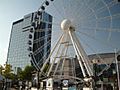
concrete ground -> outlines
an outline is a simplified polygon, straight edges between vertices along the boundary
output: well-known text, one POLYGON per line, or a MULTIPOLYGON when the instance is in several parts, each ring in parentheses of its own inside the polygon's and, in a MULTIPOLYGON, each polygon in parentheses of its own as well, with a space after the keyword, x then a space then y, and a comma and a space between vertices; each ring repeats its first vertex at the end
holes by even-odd
POLYGON ((37 90, 37 88, 31 88, 31 90, 37 90))

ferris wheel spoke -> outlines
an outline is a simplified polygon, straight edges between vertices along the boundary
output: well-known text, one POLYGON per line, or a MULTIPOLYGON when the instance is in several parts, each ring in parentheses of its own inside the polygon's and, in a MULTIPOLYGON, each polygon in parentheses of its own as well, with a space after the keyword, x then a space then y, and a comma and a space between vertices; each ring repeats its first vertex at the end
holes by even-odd
POLYGON ((95 18, 94 19, 92 18, 96 16, 92 14, 94 13, 90 12, 92 13, 89 13, 85 16, 81 17, 81 14, 80 16, 78 15, 76 19, 79 18, 79 20, 76 20, 82 22, 83 21, 90 20, 94 20, 95 18))
MULTIPOLYGON (((66 58, 63 58, 63 61, 61 71, 60 77, 62 77, 62 73, 64 72, 64 67, 66 58)), ((64 56, 68 55, 67 54, 68 48, 68 45, 65 50, 64 56)))
POLYGON ((42 61, 45 61, 47 57, 46 57, 50 51, 49 50, 43 55, 43 52, 41 52, 33 56, 36 56, 38 55, 44 56, 40 59, 39 60, 37 63, 37 64, 40 68, 41 66, 44 62, 42 61))
MULTIPOLYGON (((87 47, 88 45, 88 48, 92 50, 95 54, 98 59, 95 63, 99 63, 98 60, 102 61, 100 63, 102 62, 107 66, 96 75, 99 76, 102 74, 102 73, 110 68, 110 65, 113 63, 114 59, 111 63, 111 64, 107 64, 107 61, 106 63, 98 53, 97 55, 97 51, 96 53, 94 49, 90 47, 91 46, 86 43, 85 44, 85 40, 84 43, 87 47)), ((93 64, 94 64, 94 63, 93 62, 93 64)))
POLYGON ((59 45, 54 58, 52 61, 51 65, 47 74, 47 76, 49 76, 53 68, 53 66, 55 63, 57 57, 60 51, 61 45, 60 43, 59 45))
POLYGON ((60 57, 57 63, 55 70, 53 74, 53 77, 57 72, 58 68, 62 59, 63 54, 64 56, 65 47, 66 46, 64 46, 61 51, 60 57))
POLYGON ((112 17, 111 12, 107 4, 102 0, 102 1, 105 5, 108 10, 110 17, 110 32, 108 38, 108 42, 110 40, 111 34, 112 22, 112 17))
POLYGON ((97 76, 99 76, 103 74, 103 72, 108 70, 113 62, 114 62, 114 60, 109 64, 107 65, 109 66, 107 66, 98 73, 97 76))
POLYGON ((64 18, 64 14, 63 16, 61 12, 59 8, 58 10, 58 8, 53 2, 53 5, 55 9, 55 11, 59 14, 56 14, 60 16, 60 18, 64 18))
POLYGON ((89 45, 86 41, 81 38, 81 42, 82 40, 86 46, 94 53, 95 53, 96 57, 102 62, 105 64, 107 65, 105 66, 108 66, 107 62, 105 62, 101 56, 89 45))
POLYGON ((44 54, 44 56, 41 58, 41 60, 39 60, 38 65, 40 65, 41 66, 44 62, 43 62, 45 59, 47 54, 50 52, 50 50, 47 50, 47 52, 44 54), (42 60, 43 60, 43 61, 42 60))
MULTIPOLYGON (((106 17, 101 17, 97 19, 99 20, 110 19, 111 19, 111 16, 104 16, 106 17)), ((118 16, 119 18, 120 14, 115 14, 117 15, 112 15, 112 17, 117 17, 118 16)))
POLYGON ((33 40, 33 43, 37 43, 43 40, 46 40, 43 38, 51 38, 51 34, 48 34, 48 37, 47 35, 43 37, 39 37, 38 39, 33 40))
MULTIPOLYGON (((66 8, 69 8, 66 10, 68 15, 66 17, 72 18, 73 14, 71 11, 72 6, 73 8, 72 3, 68 3, 66 6, 66 8)), ((71 0, 68 1, 71 2, 71 0)))
MULTIPOLYGON (((77 24, 80 24, 78 22, 82 23, 87 20, 88 21, 89 20, 90 21, 94 21, 92 20, 96 21, 96 22, 98 21, 94 19, 98 19, 97 18, 97 17, 94 11, 91 7, 89 7, 85 1, 85 0, 83 2, 85 7, 86 6, 87 7, 86 11, 84 10, 80 10, 82 11, 84 12, 80 12, 80 11, 77 13, 77 16, 76 21, 78 21, 77 24), (84 13, 82 17, 81 19, 81 15, 78 14, 82 14, 80 13, 84 13), (93 14, 95 18, 93 19, 92 16, 93 18, 93 14), (86 12, 90 11, 89 12, 89 13, 86 12), (79 19, 78 20, 78 18, 79 18, 79 19)), ((97 23, 96 24, 95 27, 97 27, 97 23)), ((76 24, 75 26, 77 26, 76 24)))
POLYGON ((61 0, 62 6, 61 8, 63 8, 62 11, 63 9, 64 18, 67 17, 68 13, 67 15, 67 9, 66 4, 68 4, 64 1, 66 0, 61 0))
MULTIPOLYGON (((100 0, 98 1, 96 0, 94 2, 92 2, 92 4, 89 5, 90 7, 95 9, 95 12, 99 12, 103 10, 106 9, 106 5, 108 6, 111 7, 116 4, 116 1, 114 0, 108 3, 106 3, 105 1, 102 1, 100 0), (95 7, 98 6, 99 3, 102 3, 103 4, 101 7, 98 8, 95 7), (105 4, 107 4, 105 5, 105 4)), ((90 2, 88 2, 86 1, 88 5, 90 2)))
POLYGON ((94 9, 89 6, 85 1, 85 0, 84 1, 86 5, 86 7, 87 5, 89 9, 90 7, 90 9, 93 13, 95 17, 96 21, 95 19, 95 27, 94 32, 96 36, 96 31, 98 24, 97 18, 98 20, 98 18, 96 14, 94 9))
MULTIPOLYGON (((93 15, 92 12, 89 13, 87 13, 89 11, 89 8, 86 9, 86 10, 83 10, 81 12, 78 12, 76 19, 81 18, 79 20, 86 20, 87 18, 91 18, 93 15), (82 13, 81 15, 78 14, 82 13), (87 14, 86 13, 87 13, 87 14)), ((78 20, 77 21, 78 21, 78 20)))
POLYGON ((31 54, 32 62, 36 69, 39 71, 40 68, 39 67, 37 64, 35 57, 33 54, 31 54))
POLYGON ((113 44, 112 46, 111 42, 110 44, 106 42, 100 40, 89 34, 79 31, 76 32, 78 32, 85 36, 86 36, 100 43, 101 44, 111 48, 111 49, 115 49, 116 47, 115 48, 113 44))
POLYGON ((51 34, 49 34, 43 37, 39 37, 39 38, 34 40, 34 41, 32 42, 37 43, 41 41, 45 39, 43 38, 51 38, 51 34))
MULTIPOLYGON (((47 51, 42 58, 44 61, 46 56, 51 50, 50 49, 48 50, 47 51)), ((43 63, 41 59, 38 63, 38 64, 42 65, 43 63)), ((54 42, 55 44, 55 41, 54 42)), ((50 43, 49 42, 49 44, 50 44, 50 43)))
POLYGON ((109 7, 111 7, 117 4, 119 2, 116 0, 114 0, 107 4, 109 7))
POLYGON ((68 0, 70 1, 69 6, 69 10, 70 14, 69 12, 69 18, 74 19, 76 19, 73 17, 79 17, 77 16, 81 13, 80 10, 82 10, 83 4, 82 6, 83 2, 79 3, 81 2, 76 1, 75 3, 75 1, 73 2, 72 0, 68 0), (79 9, 78 8, 77 10, 78 6, 80 6, 79 9))
POLYGON ((111 64, 115 61, 113 59, 108 65, 107 62, 106 63, 98 53, 97 55, 97 53, 89 44, 85 42, 86 41, 81 38, 81 42, 82 40, 84 42, 84 46, 85 45, 90 49, 94 52, 92 53, 95 53, 96 57, 98 57, 98 61, 99 60, 105 64, 107 66, 103 67, 105 68, 101 70, 97 75, 97 76, 101 76, 99 75, 103 74, 103 72, 109 69, 111 64))
POLYGON ((42 49, 42 48, 48 44, 50 44, 51 40, 48 41, 48 42, 41 46, 36 50, 34 51, 34 55, 38 54, 42 49))
POLYGON ((52 25, 59 26, 61 25, 57 23, 52 23, 52 25))
MULTIPOLYGON (((48 30, 47 32, 52 29, 52 31, 51 31, 53 35, 52 39, 40 47, 39 48, 37 44, 38 49, 36 50, 34 50, 33 54, 34 56, 37 55, 44 56, 38 61, 34 61, 34 63, 37 69, 40 70, 41 65, 42 66, 41 70, 41 74, 44 74, 44 76, 49 76, 53 74, 54 77, 56 73, 57 74, 61 74, 57 76, 61 77, 59 78, 61 79, 65 76, 63 75, 65 63, 65 58, 69 58, 68 55, 69 54, 73 55, 67 51, 69 50, 68 47, 61 47, 59 51, 57 48, 58 46, 58 42, 56 45, 56 50, 55 52, 55 47, 51 54, 50 49, 43 55, 40 50, 40 49, 44 47, 46 48, 48 43, 50 45, 57 38, 61 28, 60 26, 63 25, 60 23, 67 19, 71 21, 71 26, 73 26, 75 30, 77 36, 75 36, 75 37, 79 36, 84 48, 83 52, 85 50, 91 53, 95 53, 96 58, 101 61, 101 63, 107 64, 106 65, 106 67, 102 70, 99 72, 97 76, 100 76, 104 71, 109 69, 112 62, 109 63, 111 64, 106 63, 102 57, 99 53, 101 53, 99 51, 103 52, 108 50, 109 48, 111 52, 113 48, 116 48, 114 43, 111 42, 116 38, 114 35, 115 34, 119 32, 120 32, 119 24, 115 24, 118 22, 116 20, 120 18, 120 16, 119 12, 116 12, 116 9, 113 13, 111 10, 113 9, 114 11, 114 5, 116 5, 118 1, 112 0, 110 2, 103 0, 55 0, 51 5, 50 3, 50 6, 52 8, 45 8, 44 12, 45 11, 47 11, 52 17, 53 15, 53 19, 52 23, 46 22, 44 23, 47 23, 52 24, 52 28, 48 28, 48 30), (46 69, 46 72, 44 72, 45 65, 49 62, 49 60, 53 61, 52 65, 46 69), (56 64, 55 69, 55 71, 53 72, 51 71, 53 68, 55 61, 57 61, 58 58, 57 66, 56 64), (47 59, 46 61, 46 54, 47 56, 50 52, 50 54, 47 59), (105 48, 107 48, 106 50, 102 50, 105 48), (52 56, 52 53, 56 53, 54 54, 52 56), (61 65, 63 67, 60 69, 61 65), (89 42, 91 43, 87 43, 87 41, 89 42), (91 42, 89 41, 90 39, 91 41, 91 42), (90 48, 89 49, 89 50, 86 49, 90 48), (43 61, 44 59, 45 61, 45 62, 43 61)), ((40 37, 42 38, 35 39, 33 43, 36 44, 40 41, 47 37, 47 36, 43 36, 45 37, 40 37)), ((44 32, 44 28, 43 31, 41 28, 41 31, 37 30, 34 32, 44 32)), ((72 72, 73 77, 76 76, 74 72, 72 72)), ((45 6, 45 1, 42 5, 44 6, 47 7, 47 5, 45 6)), ((52 35, 48 34, 48 38, 51 37, 51 36, 52 35)), ((72 63, 76 64, 74 62, 70 61, 70 62, 72 66, 72 63)), ((46 1, 53 1, 51 0, 43 0, 46 1)), ((66 39, 61 42, 67 41, 66 39)), ((76 47, 78 51, 76 52, 79 52, 77 46, 76 47)), ((71 41, 70 44, 73 42, 70 40, 67 40, 70 41, 71 41)), ((76 43, 76 45, 78 45, 80 43, 76 43)), ((33 58, 35 59, 39 59, 35 57, 33 58)), ((88 67, 91 65, 87 64, 88 67)), ((74 55, 77 53, 73 53, 74 55)), ((71 67, 75 67, 75 68, 77 67, 73 66, 71 67)), ((66 33, 67 31, 67 30, 65 31, 66 33)), ((83 56, 79 57, 82 58, 82 57, 83 56)), ((62 35, 61 38, 63 37, 62 35)), ((64 33, 64 29, 63 32, 64 33)))
MULTIPOLYGON (((93 31, 96 29, 96 32, 97 31, 101 31, 110 32, 110 30, 109 29, 111 28, 99 28, 98 26, 97 30, 96 28, 92 27, 86 27, 76 26, 81 29, 79 30, 82 31, 93 31)), ((111 32, 118 32, 119 34, 120 30, 120 29, 117 29, 113 28, 112 27, 111 32)))

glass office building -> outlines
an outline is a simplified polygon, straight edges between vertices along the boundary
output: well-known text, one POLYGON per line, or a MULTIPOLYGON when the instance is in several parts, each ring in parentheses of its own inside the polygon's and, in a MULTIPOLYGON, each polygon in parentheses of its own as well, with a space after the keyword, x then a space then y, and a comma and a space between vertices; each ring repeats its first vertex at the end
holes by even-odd
POLYGON ((8 50, 7 63, 11 65, 14 72, 17 73, 17 69, 19 68, 24 69, 25 66, 27 65, 31 65, 31 60, 32 62, 30 55, 28 55, 32 52, 35 58, 35 59, 32 63, 34 65, 41 65, 40 63, 44 62, 42 61, 47 58, 50 52, 51 44, 51 39, 52 21, 52 16, 48 14, 45 12, 39 12, 39 14, 38 16, 38 12, 36 12, 24 16, 24 18, 19 20, 15 22, 13 22, 11 32, 9 46, 8 50), (34 21, 36 23, 35 21, 36 15, 38 20, 37 27, 33 26, 36 24, 32 25, 34 21), (44 55, 44 59, 43 57, 44 55))

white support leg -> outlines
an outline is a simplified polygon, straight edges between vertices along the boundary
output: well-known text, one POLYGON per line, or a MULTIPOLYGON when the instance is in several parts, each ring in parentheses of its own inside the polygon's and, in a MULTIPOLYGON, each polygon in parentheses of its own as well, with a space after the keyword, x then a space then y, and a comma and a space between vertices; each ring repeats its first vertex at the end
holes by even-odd
POLYGON ((76 45, 72 36, 71 32, 69 30, 69 33, 73 46, 78 59, 82 72, 84 77, 86 77, 86 74, 84 68, 80 59, 80 57, 77 50, 76 45))
MULTIPOLYGON (((60 78, 62 75, 63 71, 66 58, 64 58, 63 61, 61 71, 61 75, 60 78)), ((65 53, 65 57, 67 55, 68 47, 69 46, 65 46, 66 48, 65 53)))
POLYGON ((90 66, 90 64, 88 64, 89 59, 87 55, 81 45, 74 32, 75 30, 75 28, 70 20, 66 19, 64 19, 61 24, 61 29, 62 29, 64 33, 68 33, 70 37, 73 44, 73 46, 77 55, 79 59, 82 58, 82 61, 79 60, 79 61, 81 65, 80 64, 83 73, 84 75, 85 76, 86 76, 84 70, 83 65, 82 67, 82 63, 85 67, 85 69, 86 69, 89 76, 93 76, 93 74, 92 70, 90 66))
POLYGON ((63 33, 60 38, 59 38, 52 51, 46 60, 41 69, 40 75, 41 75, 44 69, 50 58, 56 48, 60 42, 63 37, 63 33))
MULTIPOLYGON (((58 63, 57 61, 57 65, 53 74, 53 77, 55 75, 59 65, 62 58, 60 57, 58 63)), ((61 55, 60 56, 63 56, 65 48, 65 45, 61 52, 61 55)))
POLYGON ((53 66, 56 60, 57 56, 58 55, 60 50, 61 44, 59 44, 57 52, 54 59, 53 60, 49 70, 47 74, 47 76, 49 76, 51 71, 52 71, 53 66))
POLYGON ((77 46, 76 46, 78 50, 78 52, 81 57, 83 61, 88 74, 90 75, 88 76, 93 76, 93 73, 91 68, 89 62, 90 61, 87 55, 82 47, 82 46, 76 36, 74 32, 75 31, 70 31, 70 32, 72 35, 74 39, 77 46))

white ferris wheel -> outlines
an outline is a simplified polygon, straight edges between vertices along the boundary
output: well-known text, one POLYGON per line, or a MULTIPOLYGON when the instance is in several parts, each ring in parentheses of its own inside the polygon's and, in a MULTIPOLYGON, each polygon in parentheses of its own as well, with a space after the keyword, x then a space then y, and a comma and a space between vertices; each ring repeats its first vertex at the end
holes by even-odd
MULTIPOLYGON (((76 56, 83 76, 83 78, 76 77, 73 73, 72 76, 67 76, 70 78, 76 79, 82 81, 87 81, 85 80, 92 82, 94 75, 92 65, 89 59, 88 55, 93 54, 95 54, 97 58, 98 57, 100 61, 105 63, 106 65, 107 66, 96 75, 98 77, 106 70, 110 67, 110 64, 108 64, 103 60, 101 56, 99 56, 99 53, 105 53, 114 52, 115 49, 119 50, 120 48, 120 40, 119 42, 120 36, 120 3, 116 0, 45 0, 42 4, 38 10, 39 11, 46 12, 53 16, 52 27, 52 42, 51 40, 52 45, 52 49, 49 56, 48 57, 44 62, 42 65, 42 68, 39 68, 39 66, 35 65, 36 68, 40 70, 40 75, 44 75, 46 77, 57 77, 61 78, 66 77, 62 74, 63 70, 63 66, 64 67, 66 63, 65 62, 66 58, 70 58, 76 56), (44 72, 44 68, 46 68, 46 64, 50 61, 51 59, 51 63, 46 72, 44 72), (58 76, 57 73, 59 66, 61 66, 60 71, 61 72, 58 76), (54 68, 54 72, 52 71, 54 68), (56 66, 53 65, 56 64, 56 66)), ((74 64, 73 61, 72 64, 74 64)))

